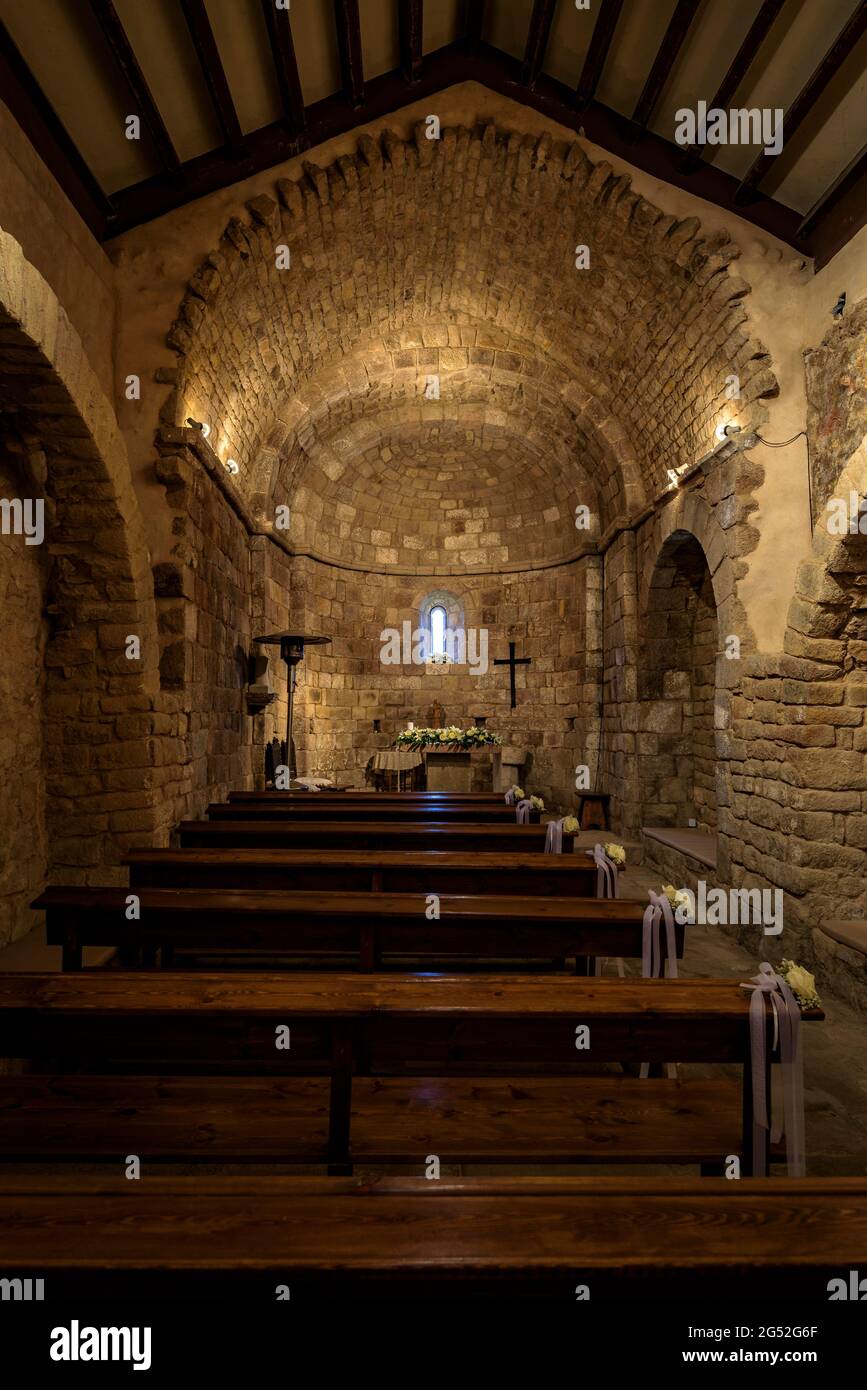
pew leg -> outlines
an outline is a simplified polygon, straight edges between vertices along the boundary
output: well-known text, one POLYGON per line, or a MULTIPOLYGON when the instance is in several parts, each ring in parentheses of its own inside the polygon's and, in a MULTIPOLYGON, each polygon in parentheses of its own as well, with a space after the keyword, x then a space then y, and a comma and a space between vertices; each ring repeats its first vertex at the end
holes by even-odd
POLYGON ((337 1022, 334 1026, 332 1038, 332 1063, 330 1096, 327 1173, 332 1176, 351 1176, 350 1135, 353 1054, 351 1025, 347 1022, 337 1022))
POLYGON ((160 963, 162 968, 167 969, 171 969, 174 963, 174 947, 170 944, 166 943, 161 947, 160 956, 160 963))
MULTIPOLYGON (((769 1130, 765 1129, 758 1133, 754 1148, 754 1114, 751 1065, 748 1060, 742 1067, 742 1081, 743 1113, 741 1170, 742 1176, 765 1177, 769 1172, 769 1130)), ((766 1061, 765 1074, 763 1080, 766 1102, 766 1114, 771 1117, 771 1074, 770 1063, 766 1061)))
POLYGON ((361 927, 360 934, 360 970, 365 973, 375 972, 379 966, 379 953, 376 926, 366 924, 361 927))
POLYGON ((143 948, 141 955, 143 968, 148 969, 152 969, 156 967, 159 947, 150 945, 143 948))
POLYGON ((725 1164, 721 1161, 714 1161, 712 1162, 704 1162, 700 1164, 700 1173, 702 1177, 721 1177, 725 1176, 725 1164))
POLYGON ((76 931, 68 930, 65 936, 62 947, 62 972, 68 972, 80 971, 82 967, 82 947, 76 931))
POLYGON ((594 962, 595 958, 587 956, 579 956, 575 957, 575 968, 574 973, 578 976, 592 976, 594 973, 594 962))

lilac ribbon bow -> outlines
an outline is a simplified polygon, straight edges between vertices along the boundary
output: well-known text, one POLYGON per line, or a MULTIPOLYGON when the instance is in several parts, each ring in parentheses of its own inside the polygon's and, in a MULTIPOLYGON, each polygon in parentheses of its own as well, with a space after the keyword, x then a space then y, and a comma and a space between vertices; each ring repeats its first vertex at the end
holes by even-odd
MULTIPOLYGON (((616 898, 618 894, 618 869, 615 863, 609 858, 601 844, 597 844, 592 852, 592 856, 597 867, 597 898, 616 898)), ((625 966, 622 958, 615 958, 618 977, 625 978, 625 966)), ((595 963, 595 973, 597 977, 602 975, 605 961, 597 956, 595 963)))
POLYGON ((669 978, 677 978, 676 943, 673 912, 667 895, 648 890, 650 905, 645 911, 643 922, 642 945, 642 974, 643 978, 658 977, 661 972, 662 961, 661 940, 661 925, 665 924, 667 973, 669 978))
POLYGON ((505 803, 508 805, 515 805, 515 791, 511 788, 505 792, 505 803))
POLYGON ((618 869, 616 865, 607 855, 601 844, 597 844, 593 851, 593 857, 597 867, 597 897, 606 898, 616 898, 618 894, 618 869))
MULTIPOLYGON (((678 978, 676 943, 673 912, 667 895, 648 890, 650 904, 644 913, 642 939, 642 978, 659 977, 662 968, 661 927, 665 923, 667 974, 669 978, 678 978)), ((677 1076, 676 1063, 666 1063, 666 1074, 671 1080, 677 1076)), ((642 1063, 639 1076, 645 1080, 650 1074, 649 1063, 642 1063)))
POLYGON ((741 987, 752 990, 749 1009, 753 1111, 753 1174, 760 1175, 763 1169, 765 1148, 764 1132, 769 1131, 771 1144, 779 1141, 784 1129, 771 1123, 768 1111, 765 1081, 767 1066, 765 996, 770 999, 773 1016, 773 1035, 770 1061, 778 1053, 782 1073, 785 1134, 789 1177, 805 1177, 803 1062, 800 1039, 801 1010, 789 986, 767 961, 759 966, 759 973, 748 982, 742 982, 741 987))
POLYGON ((547 828, 544 852, 558 854, 562 853, 564 818, 559 820, 554 820, 548 823, 547 828))
POLYGON ((529 820, 531 807, 531 801, 526 798, 517 803, 516 810, 516 820, 518 824, 529 824, 529 820))

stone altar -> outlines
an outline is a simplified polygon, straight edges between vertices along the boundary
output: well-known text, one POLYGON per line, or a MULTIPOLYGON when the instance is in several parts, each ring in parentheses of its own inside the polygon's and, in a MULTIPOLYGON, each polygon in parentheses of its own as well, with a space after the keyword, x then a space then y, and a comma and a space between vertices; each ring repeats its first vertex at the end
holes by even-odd
POLYGON ((490 745, 472 749, 450 749, 430 746, 424 750, 426 789, 432 791, 496 791, 500 764, 500 747, 490 745))

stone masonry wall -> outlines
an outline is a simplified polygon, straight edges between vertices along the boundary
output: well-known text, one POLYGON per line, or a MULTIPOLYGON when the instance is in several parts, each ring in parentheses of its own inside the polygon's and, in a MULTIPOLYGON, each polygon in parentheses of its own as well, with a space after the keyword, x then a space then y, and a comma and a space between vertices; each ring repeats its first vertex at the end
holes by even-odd
POLYGON ((598 694, 585 662, 586 622, 586 561, 529 574, 427 580, 377 574, 361 575, 305 559, 296 561, 293 576, 293 612, 312 630, 332 635, 331 647, 310 650, 301 669, 296 736, 300 764, 307 772, 358 781, 371 754, 389 746, 408 722, 429 723, 435 699, 444 708, 444 722, 469 727, 475 714, 486 714, 489 728, 500 734, 504 742, 526 748, 528 759, 527 784, 553 804, 574 805, 574 764, 584 760, 585 731, 596 714, 598 694), (517 671, 517 710, 510 711, 508 669, 491 665, 485 675, 473 676, 466 667, 382 665, 380 633, 387 628, 401 631, 404 620, 418 628, 420 608, 426 598, 447 593, 458 600, 466 627, 488 630, 488 661, 508 655, 508 640, 517 640, 517 656, 531 656, 532 664, 517 671))
POLYGON ((163 710, 172 723, 160 752, 169 779, 163 787, 169 826, 185 815, 200 815, 209 801, 223 799, 229 790, 250 784, 253 770, 253 729, 243 695, 249 676, 253 604, 253 553, 249 531, 200 459, 189 447, 178 430, 179 439, 164 441, 156 472, 166 489, 166 500, 173 513, 174 561, 157 567, 155 575, 160 637, 160 669, 163 710))
MULTIPOLYGON (((0 534, 0 776, 0 946, 24 934, 33 923, 29 903, 45 882, 46 862, 44 784, 42 761, 42 731, 44 676, 43 662, 48 629, 43 615, 46 560, 44 547, 27 545, 23 536, 0 534)), ((4 443, 0 447, 0 499, 32 497, 36 490, 16 457, 4 443)))

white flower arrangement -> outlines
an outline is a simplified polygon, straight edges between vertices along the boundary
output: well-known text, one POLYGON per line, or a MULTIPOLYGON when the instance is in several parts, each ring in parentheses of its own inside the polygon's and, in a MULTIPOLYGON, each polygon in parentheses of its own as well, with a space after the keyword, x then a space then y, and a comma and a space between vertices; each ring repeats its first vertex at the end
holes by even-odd
POLYGON ((783 959, 778 972, 788 985, 802 1009, 816 1008, 820 1007, 820 999, 816 990, 814 975, 790 959, 783 959))
POLYGON ((579 828, 579 823, 576 816, 571 814, 564 817, 562 828, 564 833, 569 834, 576 834, 579 828))
POLYGON ((668 899, 671 906, 674 911, 681 909, 686 913, 690 911, 692 907, 689 895, 684 889, 677 890, 672 883, 668 885, 662 885, 662 892, 668 899))
POLYGON ((615 842, 611 842, 603 845, 604 852, 611 861, 620 868, 624 867, 626 863, 626 854, 623 846, 615 842))
POLYGON ((510 789, 517 800, 524 800, 524 792, 522 788, 516 784, 513 784, 510 789))
POLYGON ((396 738, 394 746, 419 749, 439 745, 468 749, 489 745, 497 745, 501 743, 500 736, 484 728, 475 726, 462 731, 457 725, 444 728, 421 727, 403 730, 396 738))
POLYGON ((531 808, 540 812, 545 809, 545 804, 542 798, 534 795, 530 797, 531 808))

